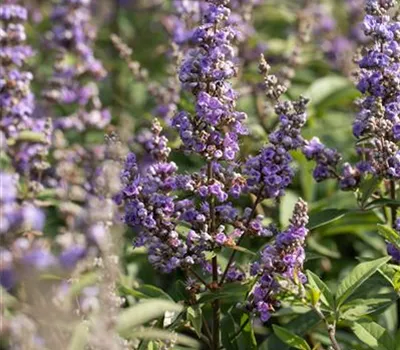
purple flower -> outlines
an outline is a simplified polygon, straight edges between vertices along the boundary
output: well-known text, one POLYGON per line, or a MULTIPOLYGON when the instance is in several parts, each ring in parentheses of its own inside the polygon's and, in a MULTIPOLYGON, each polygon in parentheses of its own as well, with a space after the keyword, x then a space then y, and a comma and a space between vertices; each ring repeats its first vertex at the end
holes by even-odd
POLYGON ((297 286, 306 282, 306 278, 301 272, 305 258, 304 249, 305 239, 308 232, 306 226, 308 222, 307 205, 301 198, 296 204, 289 226, 285 231, 278 233, 274 243, 266 246, 261 253, 260 261, 254 262, 251 267, 251 275, 260 276, 248 298, 247 307, 249 311, 254 313, 264 322, 268 321, 274 308, 280 305, 277 298, 281 292, 280 281, 282 278, 290 283, 286 288, 292 288, 296 290, 297 286))
POLYGON ((172 125, 178 130, 185 149, 191 152, 198 153, 208 159, 233 161, 239 149, 238 142, 238 137, 248 132, 241 123, 246 119, 246 114, 235 111, 237 96, 227 80, 234 76, 236 72, 234 61, 234 49, 231 45, 237 33, 227 22, 230 13, 229 9, 221 4, 209 3, 205 11, 203 23, 193 31, 191 38, 194 47, 188 50, 179 72, 179 77, 184 89, 191 91, 196 97, 196 115, 192 116, 185 112, 180 112, 173 118, 172 125))
POLYGON ((27 20, 27 12, 25 8, 7 0, 0 5, 0 42, 1 46, 0 61, 0 108, 1 112, 0 131, 9 141, 9 145, 6 149, 7 154, 10 158, 16 170, 20 173, 27 176, 31 179, 36 179, 38 171, 43 171, 47 166, 45 159, 48 149, 50 130, 50 125, 42 118, 38 118, 34 115, 35 105, 34 97, 30 88, 30 84, 33 78, 31 73, 23 70, 26 60, 33 55, 32 49, 25 44, 26 36, 23 22, 27 20))
MULTIPOLYGON (((398 62, 399 52, 399 39, 398 34, 399 22, 391 16, 389 9, 395 5, 392 1, 384 2, 376 0, 369 0, 366 4, 366 14, 364 20, 364 32, 371 39, 371 43, 367 45, 363 56, 359 62, 360 70, 358 88, 364 95, 359 104, 360 109, 353 126, 353 133, 357 138, 366 140, 360 153, 368 163, 368 167, 373 174, 380 177, 390 179, 396 179, 400 178, 398 155, 399 150, 398 141, 400 136, 398 110, 398 105, 400 98, 400 91, 398 82, 400 78, 400 66, 398 62)), ((344 187, 351 185, 346 179, 344 187)), ((358 171, 353 169, 353 173, 358 171)))

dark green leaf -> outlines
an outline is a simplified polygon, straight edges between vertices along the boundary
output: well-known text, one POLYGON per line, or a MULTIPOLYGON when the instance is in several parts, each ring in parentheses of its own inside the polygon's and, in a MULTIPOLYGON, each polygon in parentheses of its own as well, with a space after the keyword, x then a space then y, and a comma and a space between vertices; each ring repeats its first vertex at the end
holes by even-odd
POLYGON ((361 263, 354 268, 341 282, 338 288, 336 293, 337 307, 340 307, 355 291, 383 265, 390 260, 390 257, 386 257, 375 260, 361 263))
POLYGON ((302 338, 282 327, 275 325, 273 325, 273 329, 276 336, 285 343, 289 345, 294 348, 302 350, 311 350, 311 349, 307 342, 302 338))

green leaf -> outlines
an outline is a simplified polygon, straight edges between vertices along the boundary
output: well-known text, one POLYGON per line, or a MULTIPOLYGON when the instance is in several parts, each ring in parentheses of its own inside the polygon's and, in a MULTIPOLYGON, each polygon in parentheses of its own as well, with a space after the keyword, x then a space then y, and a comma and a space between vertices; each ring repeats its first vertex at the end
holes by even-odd
POLYGON ((334 297, 328 286, 315 274, 311 271, 307 270, 308 283, 313 287, 318 289, 320 292, 320 298, 321 302, 332 310, 336 309, 335 308, 335 304, 334 297))
POLYGON ((362 182, 361 186, 361 191, 362 195, 361 200, 361 205, 362 207, 366 207, 371 204, 372 203, 370 203, 366 205, 366 203, 371 196, 379 186, 381 182, 381 180, 375 177, 372 177, 362 182))
POLYGON ((285 343, 289 345, 294 348, 302 350, 311 350, 311 349, 307 342, 302 338, 282 327, 276 325, 272 325, 273 329, 276 336, 285 343))
POLYGON ((393 278, 393 281, 392 281, 394 288, 396 292, 400 292, 400 271, 398 271, 394 274, 393 278))
POLYGON ((251 287, 251 283, 226 283, 220 290, 211 292, 212 291, 207 291, 203 293, 198 301, 199 304, 204 303, 208 303, 217 299, 220 299, 222 303, 243 300, 243 299, 251 287))
POLYGON ((182 312, 183 307, 173 302, 162 299, 151 299, 139 303, 121 312, 118 317, 116 327, 119 333, 123 335, 130 334, 132 329, 145 323, 164 315, 166 311, 175 312, 182 312))
POLYGON ((396 246, 397 246, 398 249, 400 249, 400 237, 398 233, 393 229, 392 228, 385 225, 379 224, 378 225, 378 231, 379 235, 383 237, 383 238, 396 246))
POLYGON ((201 308, 197 305, 193 306, 191 306, 187 308, 187 317, 190 322, 192 325, 198 337, 201 337, 202 321, 203 321, 201 308))
POLYGON ((351 211, 347 209, 327 209, 322 211, 314 212, 310 213, 309 218, 310 216, 308 227, 311 230, 327 224, 337 220, 341 218, 351 211))
POLYGON ((282 227, 286 227, 289 223, 290 218, 292 217, 292 213, 295 205, 298 200, 298 196, 293 192, 291 191, 287 191, 285 195, 282 199, 280 203, 279 210, 279 215, 280 223, 282 227))
POLYGON ((318 79, 304 92, 304 96, 310 97, 310 106, 314 106, 321 103, 332 95, 344 89, 352 86, 351 82, 347 79, 343 77, 339 76, 335 76, 326 76, 322 78, 318 79))
POLYGON ((395 345, 394 341, 391 337, 387 330, 378 324, 371 321, 369 322, 355 323, 351 326, 354 333, 362 342, 366 344, 373 349, 386 350, 395 350, 395 345))
POLYGON ((369 210, 375 208, 387 206, 391 206, 400 207, 400 200, 395 200, 383 198, 379 199, 377 199, 370 202, 364 208, 369 210))
MULTIPOLYGON (((308 312, 300 315, 292 320, 287 324, 285 324, 285 328, 290 331, 295 332, 299 335, 304 335, 308 333, 312 329, 322 322, 320 318, 313 309, 308 312)), ((277 336, 274 334, 270 336, 259 346, 259 350, 281 350, 290 348, 286 344, 282 343, 277 336)))
POLYGON ((256 256, 257 254, 246 248, 241 246, 233 246, 231 247, 226 247, 246 254, 253 256, 256 256))
POLYGON ((353 293, 383 265, 390 260, 390 257, 384 257, 379 259, 371 261, 361 263, 354 268, 341 282, 338 288, 336 293, 337 307, 340 307, 353 293))
POLYGON ((31 131, 26 130, 20 132, 15 139, 10 138, 12 139, 7 140, 8 145, 13 145, 17 142, 26 142, 43 143, 47 143, 46 135, 42 133, 31 131))
POLYGON ((374 313, 382 312, 395 302, 397 299, 396 293, 389 293, 387 294, 383 294, 372 298, 364 299, 357 299, 353 300, 345 305, 340 311, 340 318, 345 320, 354 321, 358 320, 367 316, 374 313))

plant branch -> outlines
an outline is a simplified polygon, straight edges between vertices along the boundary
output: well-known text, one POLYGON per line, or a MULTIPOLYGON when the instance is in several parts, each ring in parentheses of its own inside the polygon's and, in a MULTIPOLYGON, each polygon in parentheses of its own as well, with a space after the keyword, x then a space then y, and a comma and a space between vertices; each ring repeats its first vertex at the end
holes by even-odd
MULTIPOLYGON (((217 299, 212 302, 213 319, 212 344, 212 350, 218 350, 220 342, 220 301, 217 299)), ((210 212, 210 223, 209 232, 211 236, 215 236, 215 214, 214 199, 211 195, 209 200, 210 212)), ((216 254, 212 259, 212 290, 218 289, 218 262, 216 254)), ((212 161, 209 161, 207 167, 207 172, 208 182, 212 182, 213 176, 212 161)))
MULTIPOLYGON (((390 208, 391 208, 391 214, 392 226, 395 227, 397 218, 397 210, 396 205, 392 204, 390 208)), ((394 202, 396 199, 396 185, 394 180, 391 180, 390 183, 390 197, 394 202)))
MULTIPOLYGON (((252 210, 245 224, 246 229, 239 238, 237 244, 235 245, 239 246, 241 243, 245 235, 248 231, 247 227, 249 226, 251 220, 252 220, 257 208, 257 207, 261 200, 261 195, 264 188, 264 186, 261 186, 256 198, 255 202, 253 204, 252 210)), ((227 264, 219 284, 220 284, 220 287, 224 282, 226 278, 228 272, 234 260, 237 251, 233 250, 227 264)))
POLYGON ((330 324, 321 310, 316 306, 312 306, 315 311, 321 319, 324 322, 328 332, 328 335, 330 339, 332 346, 334 350, 342 350, 339 344, 336 339, 336 321, 335 321, 331 324, 330 324))

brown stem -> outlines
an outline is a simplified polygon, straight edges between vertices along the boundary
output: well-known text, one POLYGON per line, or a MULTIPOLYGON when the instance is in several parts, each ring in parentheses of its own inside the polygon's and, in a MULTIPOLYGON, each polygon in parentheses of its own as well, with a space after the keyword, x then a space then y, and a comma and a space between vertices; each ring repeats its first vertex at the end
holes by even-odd
MULTIPOLYGON (((212 350, 219 350, 220 338, 220 302, 217 298, 212 304, 213 317, 212 344, 212 350)), ((211 236, 215 236, 215 215, 214 198, 210 197, 209 201, 210 211, 210 223, 209 232, 211 236)), ((218 289, 218 262, 216 254, 212 259, 212 278, 213 282, 212 285, 212 289, 214 290, 218 289)), ((210 183, 213 179, 213 175, 212 162, 210 161, 207 166, 207 174, 208 180, 210 183)))
POLYGON ((211 291, 212 291, 212 290, 207 282, 195 271, 190 268, 188 270, 189 274, 190 273, 195 277, 199 280, 198 281, 202 283, 205 287, 211 291))
MULTIPOLYGON (((261 195, 264 188, 264 186, 261 186, 256 198, 255 202, 253 204, 252 210, 245 224, 246 228, 249 226, 251 220, 252 220, 257 208, 257 207, 261 200, 261 195)), ((219 283, 220 287, 223 284, 226 278, 228 272, 234 260, 237 251, 233 250, 231 254, 221 279, 219 283)), ((242 234, 239 238, 237 244, 235 245, 239 246, 248 230, 247 229, 242 233, 242 234)))
POLYGON ((341 350, 341 346, 339 344, 336 339, 336 322, 332 322, 334 323, 330 324, 320 309, 316 306, 312 307, 321 319, 325 323, 332 346, 334 350, 341 350))
MULTIPOLYGON (((220 338, 220 302, 217 298, 212 304, 213 310, 213 336, 212 349, 214 350, 219 350, 220 338)), ((213 256, 212 261, 213 282, 216 286, 218 283, 218 267, 217 256, 213 256)))

